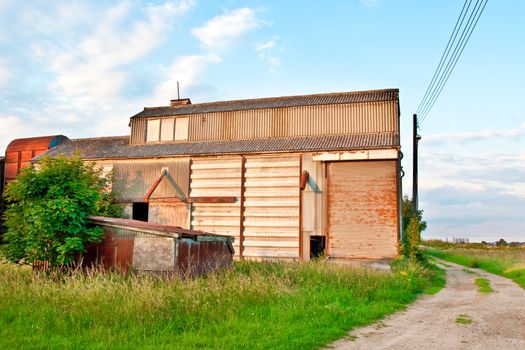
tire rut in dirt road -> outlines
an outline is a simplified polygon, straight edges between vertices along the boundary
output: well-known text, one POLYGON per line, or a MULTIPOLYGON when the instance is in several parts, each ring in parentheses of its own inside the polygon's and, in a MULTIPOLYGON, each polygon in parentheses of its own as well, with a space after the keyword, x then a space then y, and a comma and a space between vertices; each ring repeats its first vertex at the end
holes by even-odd
POLYGON ((348 336, 329 345, 327 349, 469 349, 525 349, 525 290, 510 280, 476 269, 472 269, 446 262, 447 286, 435 296, 423 296, 404 311, 392 315, 372 325, 351 331, 348 336), (494 291, 490 293, 480 293, 475 281, 479 276, 488 279, 494 291))

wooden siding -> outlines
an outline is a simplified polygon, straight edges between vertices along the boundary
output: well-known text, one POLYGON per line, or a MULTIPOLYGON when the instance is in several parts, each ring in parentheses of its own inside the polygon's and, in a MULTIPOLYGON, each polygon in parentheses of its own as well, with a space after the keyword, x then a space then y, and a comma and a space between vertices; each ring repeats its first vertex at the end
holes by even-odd
POLYGON ((148 190, 159 176, 163 169, 167 169, 169 176, 164 177, 155 191, 150 198, 174 197, 179 195, 174 184, 175 183, 183 194, 187 197, 189 188, 189 171, 190 161, 188 157, 181 157, 175 159, 143 160, 113 161, 113 190, 119 202, 142 202, 148 190))
POLYGON ((192 158, 191 171, 190 196, 195 197, 226 196, 233 196, 237 198, 236 203, 193 203, 191 214, 191 228, 195 230, 201 230, 207 232, 230 235, 235 238, 234 246, 235 252, 235 256, 239 258, 240 216, 240 204, 239 200, 241 192, 241 157, 209 157, 205 158, 192 158))
POLYGON ((191 229, 235 236, 235 256, 240 258, 242 246, 242 256, 248 258, 299 258, 299 162, 300 156, 296 154, 276 157, 254 156, 245 158, 244 186, 241 185, 242 177, 242 157, 197 158, 192 161, 190 192, 191 197, 204 196, 236 196, 236 203, 194 203, 192 208, 191 229), (241 197, 242 187, 245 191, 241 197))
POLYGON ((160 224, 175 226, 182 227, 180 228, 190 229, 189 220, 189 204, 183 203, 156 203, 153 199, 149 204, 149 210, 148 214, 149 222, 160 224))
POLYGON ((300 155, 294 154, 275 157, 254 156, 246 157, 245 192, 245 199, 243 256, 249 258, 299 258, 299 193, 300 155))
POLYGON ((334 162, 328 164, 328 254, 335 258, 369 258, 373 259, 392 258, 397 257, 398 217, 396 161, 367 161, 365 162, 334 162))
MULTIPOLYGON (((376 102, 323 105, 277 108, 243 110, 239 111, 203 113, 176 117, 179 118, 189 116, 189 132, 188 141, 242 140, 259 138, 349 134, 399 132, 398 101, 382 101, 376 102)), ((134 145, 146 143, 146 118, 133 118, 131 122, 132 131, 130 144, 134 145)), ((163 118, 174 118, 172 117, 159 117, 163 118)))

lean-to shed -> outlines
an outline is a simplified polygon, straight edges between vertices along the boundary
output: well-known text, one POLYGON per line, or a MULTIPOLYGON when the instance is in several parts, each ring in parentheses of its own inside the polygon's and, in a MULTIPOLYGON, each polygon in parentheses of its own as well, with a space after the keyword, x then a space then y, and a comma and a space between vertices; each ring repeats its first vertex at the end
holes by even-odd
POLYGON ((134 220, 100 217, 90 217, 90 222, 104 229, 104 239, 101 243, 89 246, 84 256, 83 264, 88 267, 116 268, 122 271, 149 272, 170 272, 188 276, 201 275, 214 270, 219 270, 231 266, 234 250, 232 245, 233 239, 227 236, 211 234, 193 230, 188 230, 173 226, 150 223, 134 220))
POLYGON ((72 140, 48 151, 47 155, 72 154, 78 149, 84 159, 96 161, 108 171, 113 170, 113 189, 128 218, 233 236, 236 258, 265 259, 306 259, 323 253, 334 259, 387 259, 396 257, 400 235, 400 189, 399 94, 397 89, 377 90, 201 103, 192 104, 189 99, 172 100, 170 106, 146 108, 130 118, 130 136, 72 140))

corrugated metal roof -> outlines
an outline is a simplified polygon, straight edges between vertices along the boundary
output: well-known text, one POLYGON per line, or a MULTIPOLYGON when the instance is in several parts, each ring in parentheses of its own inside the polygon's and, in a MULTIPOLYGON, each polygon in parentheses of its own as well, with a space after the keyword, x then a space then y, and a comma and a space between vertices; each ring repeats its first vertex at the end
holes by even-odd
POLYGON ((10 142, 6 149, 6 152, 14 152, 32 150, 42 150, 54 147, 59 144, 69 139, 63 135, 53 135, 51 136, 46 136, 26 138, 22 138, 16 139, 10 142))
POLYGON ((216 112, 236 111, 240 110, 261 109, 318 105, 341 104, 371 102, 388 101, 398 100, 399 89, 385 89, 383 90, 377 90, 346 92, 293 96, 276 97, 253 99, 201 103, 171 107, 172 106, 154 107, 148 107, 131 118, 144 117, 154 117, 184 115, 192 114, 216 112))
POLYGON ((244 140, 222 141, 188 142, 136 145, 129 145, 129 136, 99 138, 79 139, 71 140, 47 151, 45 155, 53 157, 61 154, 70 156, 74 154, 76 150, 80 151, 84 159, 116 159, 151 158, 177 156, 235 154, 286 152, 349 150, 392 148, 399 147, 399 135, 395 133, 383 133, 379 134, 329 135, 317 136, 276 138, 244 140))
POLYGON ((162 234, 167 234, 171 236, 183 237, 186 236, 204 236, 222 238, 233 240, 233 236, 218 234, 195 230, 181 228, 176 226, 160 224, 129 219, 95 216, 89 216, 88 218, 92 223, 106 225, 110 225, 130 228, 141 229, 156 232, 162 234))

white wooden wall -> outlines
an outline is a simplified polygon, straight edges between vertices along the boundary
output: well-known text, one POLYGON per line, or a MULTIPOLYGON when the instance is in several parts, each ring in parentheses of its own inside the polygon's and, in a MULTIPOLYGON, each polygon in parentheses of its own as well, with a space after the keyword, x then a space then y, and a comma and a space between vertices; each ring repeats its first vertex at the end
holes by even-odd
POLYGON ((191 228, 219 234, 227 234, 235 237, 236 258, 240 256, 241 216, 241 189, 244 187, 244 210, 242 214, 243 258, 299 258, 299 208, 300 154, 287 154, 275 156, 246 156, 245 161, 244 186, 241 183, 242 157, 217 157, 197 158, 192 160, 191 169, 190 197, 233 196, 239 199, 234 203, 193 203, 191 219, 191 228))

